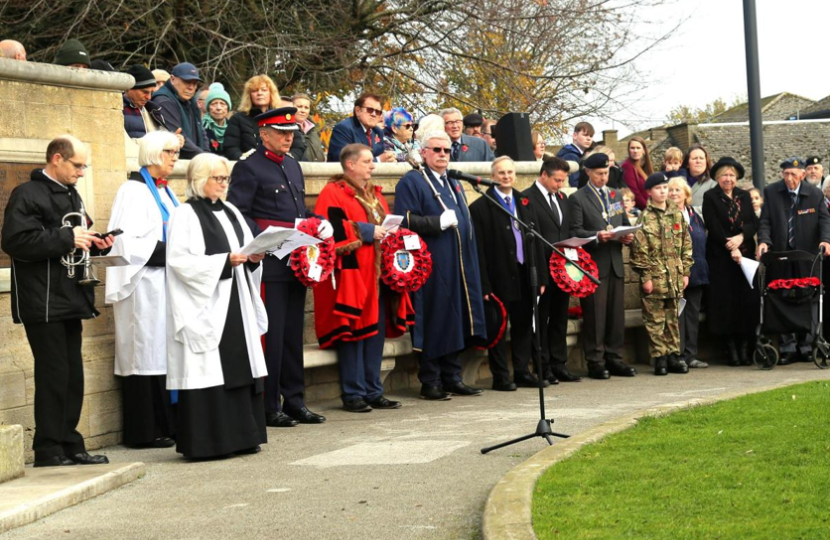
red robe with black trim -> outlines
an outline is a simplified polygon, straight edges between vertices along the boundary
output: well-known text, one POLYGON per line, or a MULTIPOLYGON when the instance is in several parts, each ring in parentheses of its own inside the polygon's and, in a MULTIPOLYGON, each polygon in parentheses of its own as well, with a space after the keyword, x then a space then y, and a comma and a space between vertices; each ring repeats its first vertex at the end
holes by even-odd
MULTIPOLYGON (((335 345, 338 340, 357 341, 376 335, 378 331, 378 311, 380 246, 378 241, 370 244, 362 241, 357 222, 371 223, 365 208, 355 197, 355 190, 343 179, 329 181, 320 194, 314 212, 323 216, 333 225, 337 259, 334 273, 336 289, 330 279, 320 283, 314 288, 315 320, 316 333, 320 347, 324 349, 335 345)), ((406 326, 414 323, 414 312, 408 294, 395 292, 387 288, 385 292, 386 308, 385 337, 398 337, 406 331, 406 326)), ((384 210, 384 215, 389 213, 389 208, 381 193, 381 186, 374 186, 376 198, 384 210)))

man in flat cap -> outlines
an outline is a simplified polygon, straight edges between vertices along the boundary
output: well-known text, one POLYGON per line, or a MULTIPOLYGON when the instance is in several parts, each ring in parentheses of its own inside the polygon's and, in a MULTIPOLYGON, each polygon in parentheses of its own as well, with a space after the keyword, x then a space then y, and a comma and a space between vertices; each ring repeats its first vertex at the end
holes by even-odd
POLYGON ((186 142, 181 150, 181 158, 189 159, 209 149, 207 136, 202 126, 200 113, 195 97, 199 84, 202 80, 197 69, 193 64, 184 62, 175 66, 168 81, 154 93, 151 102, 159 107, 163 115, 168 130, 175 131, 180 128, 186 142))
MULTIPOLYGON (((227 199, 241 211, 255 236, 271 226, 295 228, 295 221, 315 217, 321 218, 320 237, 330 238, 333 230, 329 222, 306 207, 304 177, 298 162, 289 155, 295 131, 299 129, 296 120, 296 107, 280 107, 255 116, 261 141, 253 151, 243 155, 234 167, 227 199)), ((292 427, 299 423, 315 424, 325 422, 325 417, 312 412, 306 407, 304 395, 303 346, 304 316, 306 289, 284 260, 270 254, 263 261, 263 295, 268 316, 268 330, 264 338, 264 351, 268 373, 265 392, 266 424, 273 427, 292 427)))
POLYGON ((463 118, 464 134, 475 137, 482 138, 482 128, 484 121, 482 115, 475 113, 470 113, 463 118))
POLYGON ((462 113, 456 108, 449 108, 441 111, 440 115, 443 119, 445 124, 445 130, 451 140, 451 153, 450 160, 453 162, 491 162, 494 158, 494 154, 490 148, 483 139, 464 134, 462 125, 463 123, 462 113))
MULTIPOLYGON (((151 71, 142 65, 134 65, 123 72, 134 77, 135 83, 133 87, 122 95, 123 104, 124 126, 128 136, 135 140, 139 139, 148 133, 159 130, 168 130, 161 109, 157 104, 150 101, 156 85, 155 77, 151 71)), ((184 143, 184 138, 180 133, 176 133, 182 147, 184 143)))
POLYGON ((611 162, 605 153, 596 153, 587 158, 583 164, 588 176, 588 183, 569 198, 571 213, 570 236, 585 238, 596 235, 596 240, 584 246, 597 265, 601 283, 593 294, 581 300, 584 320, 582 332, 582 343, 588 367, 588 376, 597 379, 608 379, 610 375, 631 377, 637 374, 636 370, 623 362, 622 357, 625 325, 624 308, 624 269, 622 255, 622 245, 632 243, 633 233, 614 239, 613 227, 630 225, 623 206, 621 193, 606 188, 611 162))
MULTIPOLYGON (((816 254, 821 250, 830 255, 830 216, 821 191, 809 182, 805 182, 804 160, 794 157, 781 162, 783 180, 767 186, 764 191, 764 200, 760 220, 757 254, 759 258, 768 251, 776 252, 798 250, 816 254)), ((782 366, 794 362, 800 355, 802 360, 810 360, 813 337, 811 333, 794 334, 783 334, 780 346, 782 366)), ((767 273, 768 280, 798 278, 818 275, 818 268, 813 269, 809 262, 794 262, 789 265, 780 264, 770 268, 767 273)))
POLYGON ((811 156, 806 159, 805 164, 805 176, 807 181, 822 190, 824 183, 823 166, 821 163, 821 158, 817 156, 811 156))

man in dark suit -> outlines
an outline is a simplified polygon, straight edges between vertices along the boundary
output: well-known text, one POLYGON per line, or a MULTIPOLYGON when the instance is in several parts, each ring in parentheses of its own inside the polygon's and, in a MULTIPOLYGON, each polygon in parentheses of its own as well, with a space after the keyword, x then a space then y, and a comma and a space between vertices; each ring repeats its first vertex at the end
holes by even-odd
POLYGON ((494 160, 494 155, 488 144, 481 138, 463 134, 463 119, 462 114, 457 108, 449 108, 441 111, 441 115, 444 121, 446 133, 450 136, 451 142, 451 162, 488 162, 494 160))
POLYGON ((571 214, 570 235, 585 238, 596 235, 596 240, 584 246, 597 265, 601 283, 593 295, 581 299, 583 318, 582 344, 589 368, 588 376, 597 379, 606 379, 613 375, 630 377, 636 375, 636 370, 622 362, 622 351, 624 339, 624 270, 622 256, 622 244, 629 245, 633 239, 633 233, 614 239, 613 227, 629 224, 619 192, 607 189, 610 161, 606 154, 597 153, 586 159, 583 164, 588 173, 589 183, 569 198, 571 214))
POLYGON ((383 130, 379 126, 383 119, 383 112, 381 108, 381 97, 375 94, 364 92, 356 101, 353 110, 354 114, 335 125, 330 140, 327 158, 327 162, 339 162, 342 149, 349 144, 357 143, 364 144, 370 147, 376 162, 396 162, 395 152, 385 151, 383 141, 384 137, 383 130))
MULTIPOLYGON (((533 348, 532 318, 535 293, 530 286, 530 255, 520 226, 505 213, 496 208, 491 201, 481 197, 470 206, 470 213, 478 240, 477 245, 483 296, 487 302, 493 294, 504 304, 510 323, 511 348, 514 371, 514 382, 510 382, 510 375, 507 364, 506 345, 504 338, 488 350, 490 368, 493 375, 493 389, 503 391, 515 390, 517 386, 537 388, 539 384, 537 377, 529 371, 529 366, 533 348)), ((491 165, 492 178, 500 184, 499 188, 490 187, 486 193, 514 215, 526 223, 533 220, 528 200, 512 187, 515 181, 515 164, 507 155, 496 159, 491 165)), ((541 248, 536 241, 537 259, 542 258, 541 248)))
MULTIPOLYGON (((552 384, 558 380, 566 382, 577 382, 582 379, 567 369, 567 334, 569 295, 554 283, 550 276, 548 264, 553 251, 545 245, 543 251, 544 255, 538 262, 538 273, 542 287, 542 296, 539 304, 541 343, 541 356, 545 378, 552 384)), ((567 196, 560 191, 568 182, 569 164, 560 158, 552 157, 543 161, 539 179, 522 194, 528 199, 535 218, 536 230, 542 234, 547 241, 554 243, 568 239, 570 214, 567 196)))
MULTIPOLYGON (((821 191, 809 182, 804 182, 805 173, 803 159, 791 158, 781 164, 783 180, 769 185, 764 189, 764 202, 760 219, 757 254, 759 259, 766 251, 781 251, 800 250, 815 254, 821 250, 830 255, 830 216, 821 191)), ((810 356, 813 337, 812 333, 799 335, 783 334, 780 349, 783 357, 780 364, 788 364, 796 360, 799 353, 806 358, 810 356)), ((780 275, 770 275, 770 279, 807 277, 811 275, 811 264, 802 262, 794 264, 780 275)), ((819 268, 815 268, 812 275, 817 275, 819 268)))

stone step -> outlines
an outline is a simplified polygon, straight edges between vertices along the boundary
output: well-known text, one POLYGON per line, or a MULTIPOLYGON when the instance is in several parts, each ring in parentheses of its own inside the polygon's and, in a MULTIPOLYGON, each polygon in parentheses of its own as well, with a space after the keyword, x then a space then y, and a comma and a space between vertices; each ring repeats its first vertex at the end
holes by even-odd
POLYGON ((0 483, 6 482, 20 477, 24 475, 24 440, 23 427, 20 425, 0 425, 0 483))

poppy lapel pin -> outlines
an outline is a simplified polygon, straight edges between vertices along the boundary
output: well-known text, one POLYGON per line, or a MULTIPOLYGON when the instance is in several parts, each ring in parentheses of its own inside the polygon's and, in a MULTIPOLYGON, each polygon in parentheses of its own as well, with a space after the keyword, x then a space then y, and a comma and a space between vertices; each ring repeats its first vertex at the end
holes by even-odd
POLYGON ((466 145, 462 145, 461 148, 462 152, 466 153, 468 151, 469 147, 466 145))
POLYGON ((524 206, 528 206, 529 202, 529 200, 527 197, 523 197, 521 200, 521 204, 524 206))

